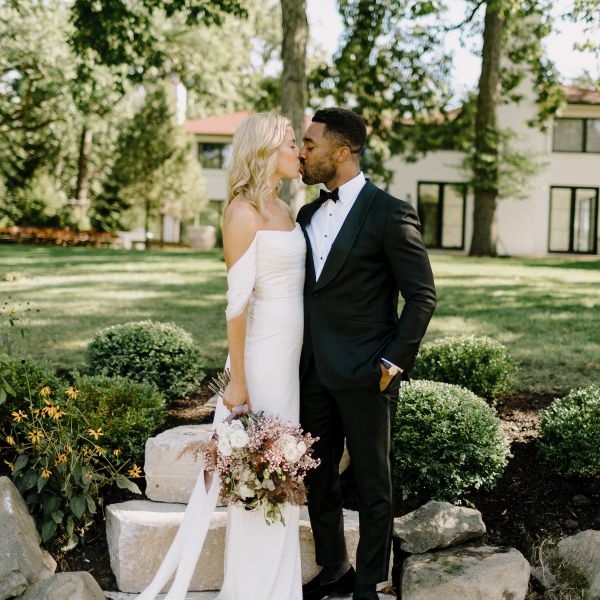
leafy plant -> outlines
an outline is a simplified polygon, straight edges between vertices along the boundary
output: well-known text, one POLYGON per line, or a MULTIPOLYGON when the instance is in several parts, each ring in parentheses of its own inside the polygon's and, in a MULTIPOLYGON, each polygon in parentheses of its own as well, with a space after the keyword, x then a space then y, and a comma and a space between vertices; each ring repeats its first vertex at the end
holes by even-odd
POLYGON ((412 374, 417 379, 423 379, 460 385, 485 398, 493 398, 508 388, 515 369, 514 364, 505 346, 486 336, 461 336, 442 338, 424 345, 418 354, 412 374))
POLYGON ((600 386, 593 385, 588 387, 572 390, 566 397, 556 400, 547 408, 539 412, 541 436, 539 440, 541 455, 556 473, 567 476, 600 477, 600 386))
MULTIPOLYGON (((111 449, 102 444, 103 431, 101 427, 90 427, 83 414, 78 411, 73 402, 78 392, 73 388, 67 388, 61 401, 53 398, 53 391, 48 387, 43 387, 35 399, 30 396, 27 409, 20 409, 13 411, 10 431, 2 431, 2 439, 7 445, 5 462, 12 471, 12 480, 30 508, 39 528, 43 542, 55 541, 65 551, 72 549, 82 540, 93 521, 98 507, 102 500, 102 490, 113 484, 139 494, 139 487, 121 473, 126 466, 120 458, 121 452, 119 448, 111 449)), ((128 473, 130 477, 139 477, 142 471, 133 464, 128 473)))
POLYGON ((99 332, 88 346, 87 353, 87 362, 92 373, 97 375, 122 376, 136 381, 154 383, 169 398, 185 396, 194 390, 202 380, 203 376, 200 354, 190 334, 180 327, 172 323, 160 323, 148 320, 137 322, 131 322, 107 328, 99 332))
POLYGON ((467 491, 483 487, 490 488, 503 472, 509 457, 509 444, 503 433, 500 421, 491 407, 470 391, 455 385, 436 382, 416 380, 401 386, 396 416, 396 430, 393 437, 393 450, 395 458, 395 476, 404 498, 414 495, 425 494, 432 498, 455 501, 459 500, 467 491))
POLYGON ((122 449, 123 455, 137 463, 143 460, 146 441, 165 420, 165 405, 163 395, 154 384, 135 382, 123 377, 91 376, 84 376, 77 379, 75 383, 78 393, 75 402, 80 412, 85 415, 89 426, 94 429, 102 428, 105 443, 122 449))

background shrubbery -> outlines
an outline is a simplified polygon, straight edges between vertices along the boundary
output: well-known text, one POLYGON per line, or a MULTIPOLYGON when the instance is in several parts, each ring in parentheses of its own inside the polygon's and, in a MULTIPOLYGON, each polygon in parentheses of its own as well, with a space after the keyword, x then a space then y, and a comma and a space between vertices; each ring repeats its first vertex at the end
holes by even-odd
POLYGON ((600 477, 600 385, 572 390, 566 397, 556 400, 547 408, 540 412, 541 437, 540 446, 542 456, 555 472, 569 476, 600 477))
POLYGON ((436 382, 415 380, 401 387, 396 416, 396 426, 393 441, 397 487, 402 489, 403 496, 422 495, 442 500, 458 501, 469 490, 492 486, 503 472, 509 457, 509 445, 493 408, 470 391, 455 385, 436 382))
POLYGON ((172 323, 161 323, 148 321, 132 322, 107 328, 101 331, 94 337, 87 350, 87 361, 91 372, 98 375, 123 376, 136 381, 154 383, 169 398, 184 397, 197 388, 203 377, 200 354, 190 334, 180 327, 172 323))
POLYGON ((493 398, 509 388, 514 369, 514 365, 505 346, 488 337, 460 336, 439 339, 424 345, 420 350, 411 374, 414 378, 449 383, 459 385, 484 398, 493 398))
POLYGON ((122 377, 111 378, 106 376, 83 376, 74 381, 78 394, 76 403, 79 410, 85 415, 90 427, 95 429, 102 428, 105 443, 122 451, 124 456, 139 464, 143 460, 146 441, 165 421, 165 405, 163 396, 156 386, 150 383, 138 383, 122 377))

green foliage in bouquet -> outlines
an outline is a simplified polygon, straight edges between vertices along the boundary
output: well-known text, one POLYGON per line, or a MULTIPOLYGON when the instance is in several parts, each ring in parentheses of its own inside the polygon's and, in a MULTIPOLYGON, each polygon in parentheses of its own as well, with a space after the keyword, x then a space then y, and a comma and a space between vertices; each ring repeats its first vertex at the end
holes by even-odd
POLYGON ((185 397, 197 388, 204 375, 199 351, 190 334, 180 327, 172 323, 160 323, 148 320, 137 322, 131 322, 107 328, 98 333, 87 348, 87 362, 93 375, 122 376, 140 382, 154 383, 168 398, 185 397))
POLYGON ((75 386, 79 393, 75 402, 80 412, 85 415, 90 427, 96 430, 101 427, 103 432, 105 444, 122 449, 124 456, 138 463, 143 460, 146 441, 165 420, 165 404, 163 395, 153 383, 139 383, 123 377, 100 376, 83 376, 76 379, 75 386))
POLYGON ((490 488, 504 471, 509 457, 509 445, 493 408, 470 391, 455 385, 436 382, 415 380, 401 387, 396 416, 396 425, 393 440, 396 484, 401 490, 404 498, 414 495, 424 495, 441 500, 457 501, 469 491, 483 487, 490 488))
POLYGON ((588 387, 573 390, 564 398, 556 400, 547 408, 540 412, 541 437, 539 441, 541 453, 544 459, 556 473, 567 476, 600 477, 600 386, 593 385, 588 387))
POLYGON ((414 378, 449 383, 465 387, 477 395, 486 398, 494 398, 500 393, 508 389, 515 369, 514 364, 505 346, 489 337, 461 336, 442 338, 424 345, 420 350, 411 374, 414 378))
MULTIPOLYGON (((140 489, 121 472, 127 467, 120 457, 121 449, 104 446, 102 427, 90 427, 82 413, 76 408, 74 401, 79 393, 72 386, 60 393, 46 386, 35 397, 30 395, 27 407, 13 411, 10 429, 0 429, 0 442, 3 446, 4 463, 11 469, 13 482, 26 501, 40 531, 42 540, 66 551, 78 545, 93 522, 98 506, 101 502, 103 489, 113 484, 139 494, 140 489)), ((134 465, 128 471, 129 477, 138 477, 141 473, 139 467, 134 465)))

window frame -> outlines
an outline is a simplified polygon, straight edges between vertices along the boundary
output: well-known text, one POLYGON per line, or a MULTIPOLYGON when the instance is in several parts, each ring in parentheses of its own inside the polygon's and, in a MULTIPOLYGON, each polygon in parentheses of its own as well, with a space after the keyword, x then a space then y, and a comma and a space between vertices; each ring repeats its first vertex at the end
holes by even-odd
POLYGON ((598 214, 600 194, 600 188, 591 186, 580 186, 552 185, 550 188, 549 201, 548 224, 547 247, 548 253, 559 254, 574 254, 593 255, 598 254, 598 232, 599 216, 598 214), (582 251, 574 250, 574 226, 575 216, 576 196, 577 190, 589 190, 595 192, 595 223, 593 224, 594 230, 592 249, 588 251, 582 251), (552 250, 550 246, 551 242, 551 225, 553 190, 557 189, 570 190, 569 236, 569 250, 552 250))
POLYGON ((231 146, 231 142, 217 141, 197 141, 196 155, 198 160, 203 169, 212 170, 223 170, 225 167, 225 150, 227 146, 231 146), (218 151, 218 167, 212 166, 205 166, 202 162, 202 157, 201 150, 205 145, 215 146, 213 147, 219 146, 218 151))
POLYGON ((464 182, 440 181, 426 180, 417 180, 417 212, 421 220, 420 210, 421 198, 420 191, 421 185, 438 185, 438 191, 437 239, 435 246, 429 246, 427 248, 445 250, 465 250, 466 209, 468 190, 468 184, 464 182), (442 246, 443 233, 444 203, 444 191, 446 186, 453 186, 462 187, 462 201, 461 245, 457 246, 442 246))
POLYGON ((600 154, 600 150, 587 150, 588 142, 588 121, 600 121, 600 117, 561 117, 555 119, 553 126, 552 137, 552 153, 558 153, 575 154, 579 153, 588 154, 600 154), (559 121, 582 121, 582 140, 581 149, 577 150, 560 150, 556 149, 556 134, 557 130, 556 123, 559 121))

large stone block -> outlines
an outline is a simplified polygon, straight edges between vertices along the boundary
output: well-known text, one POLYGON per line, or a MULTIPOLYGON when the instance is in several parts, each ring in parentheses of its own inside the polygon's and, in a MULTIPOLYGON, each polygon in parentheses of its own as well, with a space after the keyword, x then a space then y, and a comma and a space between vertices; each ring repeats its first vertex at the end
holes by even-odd
POLYGON ((147 484, 146 493, 147 497, 154 501, 168 502, 187 503, 202 466, 200 461, 196 461, 191 455, 179 456, 186 446, 190 443, 198 440, 207 438, 212 426, 207 424, 204 425, 185 425, 168 430, 146 441, 144 470, 147 484))
POLYGON ((513 549, 483 546, 481 547, 461 547, 423 554, 410 556, 403 565, 402 586, 402 600, 408 600, 504 600, 524 600, 527 593, 530 571, 530 566, 521 553, 513 549))
POLYGON ((4 600, 23 593, 27 587, 52 574, 56 568, 56 564, 52 558, 40 548, 40 538, 37 532, 34 521, 30 515, 25 502, 10 479, 6 477, 0 477, 0 600, 4 600))
POLYGON ((53 575, 29 588, 24 595, 19 598, 19 600, 105 600, 105 596, 95 579, 88 572, 71 572, 69 573, 61 573, 53 575))
POLYGON ((394 537, 401 539, 401 549, 410 553, 421 553, 438 548, 445 548, 471 539, 480 537, 487 531, 479 511, 465 507, 455 506, 446 502, 431 501, 416 510, 394 520, 394 537))
MULTIPOLYGON (((140 592, 148 585, 171 544, 183 517, 185 506, 180 504, 157 503, 145 501, 131 501, 107 506, 107 534, 111 565, 120 590, 124 592, 140 592)), ((225 508, 219 508, 215 511, 189 591, 207 591, 220 589, 223 579, 224 548, 227 517, 225 508)), ((310 580, 320 570, 315 561, 314 544, 307 509, 303 508, 300 515, 300 540, 303 582, 310 580)), ((345 510, 345 531, 349 555, 354 562, 359 536, 358 513, 345 510)))
POLYGON ((593 600, 600 599, 600 531, 592 530, 587 530, 566 538, 558 542, 557 551, 559 559, 578 567, 584 574, 590 585, 588 592, 589 598, 593 600))

